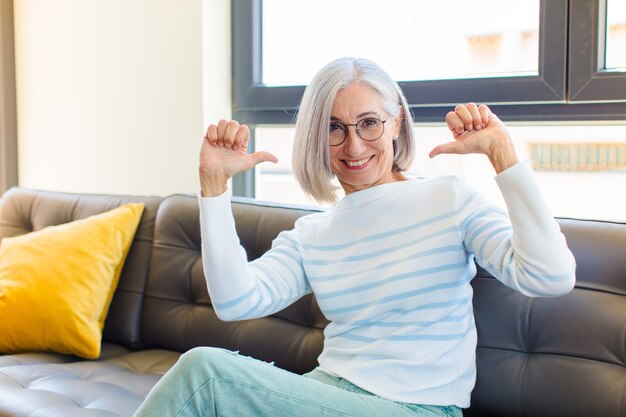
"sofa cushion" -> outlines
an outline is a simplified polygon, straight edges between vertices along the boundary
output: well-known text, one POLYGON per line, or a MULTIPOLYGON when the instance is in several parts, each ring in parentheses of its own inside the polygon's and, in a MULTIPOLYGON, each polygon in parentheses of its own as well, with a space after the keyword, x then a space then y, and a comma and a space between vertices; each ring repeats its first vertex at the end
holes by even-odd
POLYGON ((127 254, 143 211, 143 203, 129 203, 106 212, 57 226, 50 226, 40 230, 14 237, 5 237, 0 242, 0 316, 5 317, 0 323, 0 352, 45 351, 73 354, 93 360, 99 356, 103 324, 127 254))
POLYGON ((145 398, 149 391, 165 372, 176 362, 181 353, 161 350, 147 350, 119 355, 105 360, 65 363, 40 363, 0 367, 0 402, 2 415, 14 415, 36 417, 61 417, 81 416, 114 417, 130 417, 145 398))
MULTIPOLYGON (((243 354, 253 356, 294 372, 303 373, 314 368, 323 343, 323 329, 327 322, 318 310, 314 297, 306 296, 285 310, 269 317, 237 322, 225 322, 218 319, 211 305, 202 268, 198 202, 196 196, 179 195, 165 198, 160 206, 156 221, 155 236, 143 315, 158 320, 144 320, 142 337, 147 346, 184 351, 196 346, 215 346, 239 351, 243 354), (273 335, 269 343, 258 343, 268 335, 273 335)), ((234 198, 233 211, 240 239, 251 260, 260 256, 271 246, 271 242, 281 230, 292 228, 297 218, 312 211, 295 208, 274 206, 249 199, 234 198)))
POLYGON ((15 236, 42 229, 47 226, 67 223, 101 213, 130 202, 139 202, 145 205, 143 215, 121 273, 117 288, 111 303, 103 332, 103 341, 119 343, 129 347, 141 347, 140 332, 141 309, 153 236, 155 214, 162 198, 156 197, 78 194, 32 190, 24 188, 14 188, 3 194, 0 210, 0 238, 15 236))
MULTIPOLYGON (((70 363, 82 361, 84 360, 73 355, 60 354, 49 352, 25 352, 13 354, 0 355, 0 368, 9 366, 41 364, 64 363, 70 363)), ((131 350, 121 345, 109 343, 103 343, 101 349, 100 360, 108 359, 117 356, 123 355, 131 352, 131 350)))

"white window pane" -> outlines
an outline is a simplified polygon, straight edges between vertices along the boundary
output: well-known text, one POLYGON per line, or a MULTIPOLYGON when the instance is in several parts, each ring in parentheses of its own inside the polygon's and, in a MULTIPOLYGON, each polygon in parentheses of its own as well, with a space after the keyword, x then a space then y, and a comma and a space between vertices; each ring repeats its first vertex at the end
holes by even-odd
POLYGON ((607 22, 605 68, 614 70, 626 71, 626 1, 622 0, 607 0, 607 22))
POLYGON ((262 82, 269 85, 306 85, 318 69, 333 59, 344 56, 352 56, 371 59, 383 67, 395 80, 421 80, 493 76, 536 75, 538 71, 538 50, 539 0, 479 0, 471 2, 460 0, 443 0, 427 2, 411 0, 388 0, 382 3, 377 0, 318 0, 314 1, 264 0, 262 24, 262 82))
POLYGON ((260 200, 300 204, 316 204, 305 196, 292 174, 291 156, 293 147, 293 136, 295 129, 291 127, 256 127, 255 132, 255 149, 268 151, 274 154, 278 160, 278 164, 264 163, 257 166, 255 172, 255 197, 260 200))
MULTIPOLYGON (((626 221, 626 192, 620 192, 626 189, 626 125, 579 125, 570 123, 566 125, 525 125, 509 123, 509 129, 515 141, 516 150, 521 159, 531 159, 541 188, 555 216, 620 221, 626 221), (556 147, 561 153, 552 153, 550 163, 546 164, 545 158, 532 153, 556 147), (576 158, 569 157, 575 152, 585 156, 576 158)), ((437 175, 458 174, 465 178, 494 203, 504 208, 504 202, 493 178, 495 172, 483 155, 441 155, 433 159, 428 158, 428 154, 434 146, 450 140, 449 132, 443 124, 420 125, 415 127, 417 146, 416 158, 408 174, 415 177, 431 177, 437 175)), ((260 127, 255 130, 256 149, 270 151, 278 157, 279 164, 264 163, 257 167, 256 190, 258 199, 310 205, 318 205, 312 200, 308 199, 300 189, 291 172, 291 156, 294 127, 260 127)))

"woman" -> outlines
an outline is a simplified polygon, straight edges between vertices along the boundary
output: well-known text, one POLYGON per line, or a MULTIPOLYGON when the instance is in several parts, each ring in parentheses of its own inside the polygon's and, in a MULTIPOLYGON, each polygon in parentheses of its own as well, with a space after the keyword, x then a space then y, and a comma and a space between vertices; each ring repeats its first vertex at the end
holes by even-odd
POLYGON ((497 173, 496 180, 508 206, 509 214, 491 205, 461 179, 451 176, 422 180, 407 178, 403 173, 410 165, 414 150, 411 114, 399 86, 376 65, 366 60, 347 58, 331 62, 314 77, 304 94, 297 118, 293 163, 296 177, 305 191, 320 202, 337 199, 330 181, 336 176, 346 195, 328 211, 299 218, 293 230, 281 233, 265 256, 249 264, 236 236, 227 189, 227 179, 264 161, 276 162, 276 157, 264 151, 247 154, 249 128, 225 119, 207 129, 200 156, 202 251, 207 284, 216 313, 226 321, 266 316, 284 308, 311 291, 329 322, 318 368, 303 377, 224 350, 200 347, 183 355, 177 365, 157 384, 137 415, 309 416, 332 415, 371 416, 461 416, 462 407, 468 407, 475 380, 476 330, 473 317, 471 280, 475 273, 474 258, 503 283, 528 296, 554 296, 569 292, 574 284, 574 259, 538 188, 527 163, 519 163, 506 127, 485 105, 459 105, 445 117, 455 141, 433 148, 430 157, 445 153, 484 153, 497 173))

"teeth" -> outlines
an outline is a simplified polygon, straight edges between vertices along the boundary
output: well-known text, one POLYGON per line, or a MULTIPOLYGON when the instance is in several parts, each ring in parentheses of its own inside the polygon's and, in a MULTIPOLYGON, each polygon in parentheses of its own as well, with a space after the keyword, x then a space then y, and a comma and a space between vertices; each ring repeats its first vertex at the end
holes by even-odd
POLYGON ((359 161, 346 161, 347 164, 352 167, 356 167, 361 166, 365 164, 369 161, 369 158, 366 158, 359 161))

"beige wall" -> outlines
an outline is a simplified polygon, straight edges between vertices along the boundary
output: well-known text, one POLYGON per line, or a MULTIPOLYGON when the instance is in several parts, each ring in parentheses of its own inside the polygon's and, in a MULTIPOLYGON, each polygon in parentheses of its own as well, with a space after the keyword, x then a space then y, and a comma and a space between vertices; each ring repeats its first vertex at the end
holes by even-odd
POLYGON ((207 121, 230 116, 230 0, 15 0, 16 77, 17 91, 19 177, 21 186, 60 191, 165 195, 177 192, 194 192, 197 188, 197 166, 199 145, 207 121))

